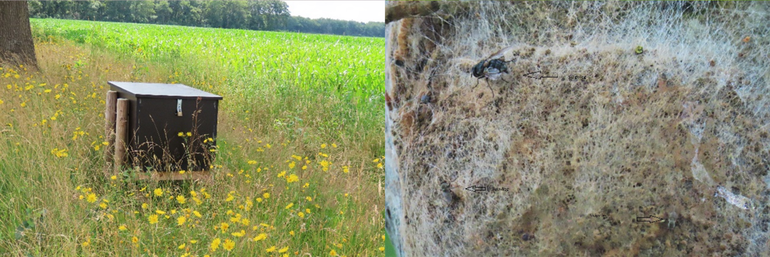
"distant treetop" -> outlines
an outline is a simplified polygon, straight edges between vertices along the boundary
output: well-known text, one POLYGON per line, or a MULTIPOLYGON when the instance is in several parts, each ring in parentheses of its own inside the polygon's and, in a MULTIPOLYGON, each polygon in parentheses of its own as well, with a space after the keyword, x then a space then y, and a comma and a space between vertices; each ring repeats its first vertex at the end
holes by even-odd
POLYGON ((147 23, 191 26, 276 31, 287 31, 309 33, 329 34, 376 37, 384 37, 384 22, 370 22, 366 23, 328 19, 310 19, 291 15, 285 2, 278 0, 254 1, 156 1, 147 0, 139 1, 109 1, 99 0, 77 1, 41 1, 34 0, 28 1, 30 17, 37 18, 52 18, 124 22, 147 23))

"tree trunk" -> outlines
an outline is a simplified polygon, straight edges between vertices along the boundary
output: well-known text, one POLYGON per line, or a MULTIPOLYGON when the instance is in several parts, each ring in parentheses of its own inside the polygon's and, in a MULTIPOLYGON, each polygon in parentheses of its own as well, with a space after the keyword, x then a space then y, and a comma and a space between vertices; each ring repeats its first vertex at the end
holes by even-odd
POLYGON ((0 63, 5 62, 9 62, 17 64, 26 64, 37 68, 34 44, 32 37, 29 19, 29 15, 27 1, 0 1, 0 63))

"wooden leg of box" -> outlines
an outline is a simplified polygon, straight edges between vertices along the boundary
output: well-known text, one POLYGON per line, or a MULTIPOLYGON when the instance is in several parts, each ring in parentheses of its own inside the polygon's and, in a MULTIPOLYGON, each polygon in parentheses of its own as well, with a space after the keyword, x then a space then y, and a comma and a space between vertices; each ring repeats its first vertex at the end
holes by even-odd
POLYGON ((114 151, 114 140, 116 117, 117 91, 108 91, 106 95, 106 106, 104 115, 105 119, 105 140, 108 144, 104 149, 104 156, 106 163, 106 173, 109 173, 112 166, 114 151))
POLYGON ((114 173, 118 173, 125 160, 128 119, 128 109, 129 103, 127 99, 122 98, 117 100, 116 116, 115 142, 114 165, 114 173))

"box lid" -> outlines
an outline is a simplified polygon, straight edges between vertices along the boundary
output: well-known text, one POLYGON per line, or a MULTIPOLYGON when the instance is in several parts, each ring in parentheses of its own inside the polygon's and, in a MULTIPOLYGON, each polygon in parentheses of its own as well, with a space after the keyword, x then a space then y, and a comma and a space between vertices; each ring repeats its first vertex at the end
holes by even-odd
POLYGON ((153 98, 195 98, 199 97, 203 98, 221 100, 221 96, 213 94, 194 88, 181 84, 146 83, 122 82, 108 81, 109 85, 119 88, 132 94, 138 97, 153 98))

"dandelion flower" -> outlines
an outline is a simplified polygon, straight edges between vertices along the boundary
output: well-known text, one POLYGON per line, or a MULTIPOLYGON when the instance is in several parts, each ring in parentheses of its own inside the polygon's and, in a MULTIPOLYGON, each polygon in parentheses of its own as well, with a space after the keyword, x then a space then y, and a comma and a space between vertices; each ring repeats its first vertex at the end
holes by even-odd
POLYGON ((156 210, 155 212, 160 215, 164 215, 167 213, 165 211, 161 210, 156 210))
POLYGON ((312 201, 312 199, 309 195, 307 198, 306 196, 306 200, 311 201, 312 201))
POLYGON ((240 232, 236 232, 232 233, 233 236, 238 237, 243 237, 245 234, 245 230, 241 230, 240 232))
POLYGON ((272 252, 276 250, 276 248, 277 247, 273 246, 267 249, 266 250, 267 254, 268 253, 272 252))
POLYGON ((186 135, 187 137, 191 137, 192 136, 191 132, 187 132, 186 135))
POLYGON ((263 240, 266 239, 267 235, 264 233, 262 233, 258 235, 252 239, 252 240, 256 242, 257 241, 263 240))
POLYGON ((193 211, 193 213, 196 217, 200 218, 203 216, 197 211, 193 211))
POLYGON ((93 203, 96 202, 97 198, 95 194, 91 193, 87 195, 86 199, 89 203, 93 203))
POLYGON ((181 204, 184 204, 186 201, 185 197, 182 195, 178 195, 180 196, 177 196, 176 200, 181 204))
POLYGON ((185 216, 181 216, 177 218, 177 223, 180 227, 182 225, 186 222, 186 218, 185 216))
POLYGON ((332 143, 332 147, 335 148, 337 148, 337 145, 334 143, 332 143))
POLYGON ((332 249, 329 254, 331 256, 338 256, 338 255, 334 249, 332 249))
POLYGON ((229 227, 229 224, 227 223, 221 223, 221 226, 220 226, 222 233, 225 233, 229 227))
POLYGON ((158 223, 158 215, 155 214, 148 216, 148 220, 150 224, 154 224, 158 223))
POLYGON ((260 203, 264 200, 261 198, 257 198, 256 201, 260 203))
POLYGON ((289 247, 288 246, 283 248, 282 248, 277 251, 280 253, 282 253, 287 252, 289 247))
POLYGON ((127 229, 128 228, 124 225, 120 225, 118 229, 121 231, 126 231, 127 229))
POLYGON ((289 209, 289 208, 293 207, 294 204, 293 203, 289 203, 285 208, 285 209, 289 209))
POLYGON ((296 182, 299 180, 297 175, 293 174, 291 174, 287 179, 287 183, 291 183, 296 182))
POLYGON ((303 212, 299 212, 298 215, 300 218, 304 218, 305 214, 303 212))
POLYGON ((349 167, 347 166, 343 166, 343 172, 345 173, 349 173, 349 167))
POLYGON ((385 250, 385 248, 383 247, 379 247, 379 251, 381 251, 381 252, 385 250))
POLYGON ((284 171, 280 172, 277 176, 277 177, 281 177, 285 176, 286 172, 287 171, 284 171))
POLYGON ((270 194, 268 193, 264 193, 263 196, 266 200, 267 199, 270 197, 270 194))
POLYGON ((178 134, 178 137, 183 137, 184 135, 184 133, 182 132, 178 132, 177 136, 178 134))
POLYGON ((211 243, 210 248, 211 246, 212 252, 217 250, 218 249, 220 244, 221 244, 221 240, 219 238, 215 238, 211 243))
POLYGON ((322 149, 326 148, 327 145, 326 144, 322 144, 321 147, 322 149))
POLYGON ((163 190, 160 188, 156 188, 154 191, 154 195, 159 197, 163 195, 163 190))
POLYGON ((148 207, 147 203, 142 203, 142 204, 141 208, 144 209, 148 209, 148 207))
POLYGON ((139 240, 138 239, 135 235, 133 238, 132 236, 132 243, 136 243, 134 244, 138 243, 139 240))
POLYGON ((183 244, 179 245, 178 249, 184 249, 186 245, 184 242, 183 244))
POLYGON ((114 175, 109 178, 112 180, 116 180, 117 178, 118 177, 114 175))
POLYGON ((225 250, 230 251, 235 247, 235 242, 229 239, 226 239, 224 245, 223 245, 225 250))

